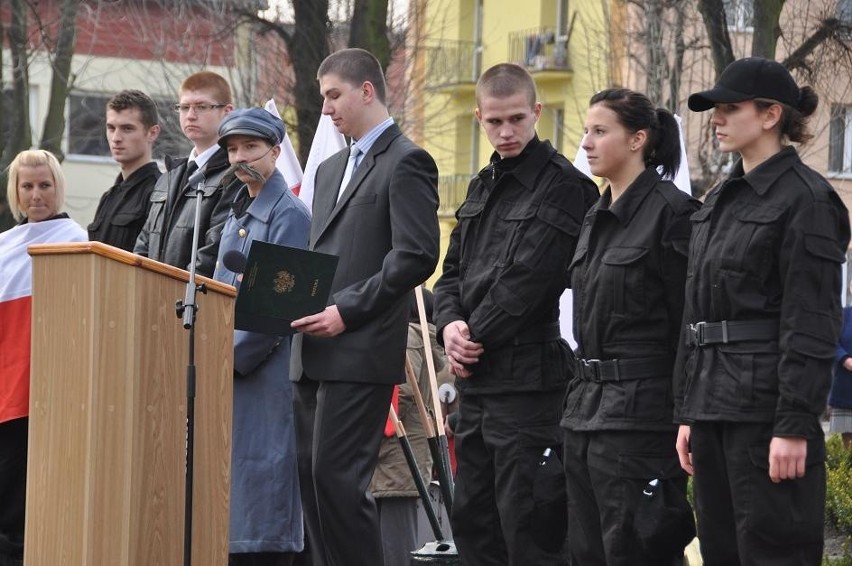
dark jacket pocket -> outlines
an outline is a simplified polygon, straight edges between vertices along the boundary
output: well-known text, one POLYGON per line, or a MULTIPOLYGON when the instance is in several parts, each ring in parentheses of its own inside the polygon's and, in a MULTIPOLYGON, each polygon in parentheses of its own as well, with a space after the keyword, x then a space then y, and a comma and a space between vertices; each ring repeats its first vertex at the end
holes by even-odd
POLYGON ((611 247, 604 252, 601 259, 602 263, 601 269, 606 270, 601 275, 601 280, 605 282, 611 299, 612 314, 616 316, 643 316, 647 307, 645 284, 646 274, 643 260, 649 252, 649 248, 641 247, 611 247))

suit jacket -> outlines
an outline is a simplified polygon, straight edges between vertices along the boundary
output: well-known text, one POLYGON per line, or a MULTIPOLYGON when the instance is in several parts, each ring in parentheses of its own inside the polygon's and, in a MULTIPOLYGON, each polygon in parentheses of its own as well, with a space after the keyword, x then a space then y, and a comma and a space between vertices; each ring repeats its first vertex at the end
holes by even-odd
POLYGON ((435 272, 439 251, 437 168, 431 156, 404 136, 396 125, 392 125, 379 136, 354 173, 339 202, 337 196, 348 158, 348 150, 342 150, 322 163, 316 173, 309 249, 336 255, 340 258, 328 302, 337 306, 347 329, 339 335, 329 339, 297 334, 293 340, 290 378, 297 382, 305 375, 316 381, 341 381, 383 384, 403 382, 410 291, 435 272))

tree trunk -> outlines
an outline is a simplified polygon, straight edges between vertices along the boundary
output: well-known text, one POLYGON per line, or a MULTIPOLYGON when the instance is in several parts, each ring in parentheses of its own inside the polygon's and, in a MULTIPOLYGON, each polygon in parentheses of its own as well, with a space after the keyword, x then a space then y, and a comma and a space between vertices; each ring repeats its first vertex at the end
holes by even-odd
POLYGON ((287 46, 293 64, 295 77, 294 93, 297 119, 297 134, 299 142, 299 158, 302 164, 306 163, 319 119, 321 115, 322 99, 319 90, 316 73, 320 64, 329 54, 330 23, 328 17, 328 0, 293 0, 295 22, 294 31, 287 46))
POLYGON ((646 96, 657 105, 661 104, 663 87, 666 77, 667 64, 666 57, 663 47, 663 6, 661 0, 646 0, 645 5, 645 43, 647 63, 646 72, 646 96))
POLYGON ((724 68, 734 60, 734 56, 722 0, 698 0, 698 7, 706 28, 710 45, 716 76, 720 75, 724 68))
POLYGON ((63 0, 55 53, 53 57, 51 86, 47 112, 40 147, 53 153, 61 160, 65 158, 60 148, 65 126, 65 106, 71 86, 71 64, 74 52, 76 40, 76 18, 79 2, 75 0, 63 0))
MULTIPOLYGON (((12 0, 12 16, 7 32, 8 42, 12 59, 12 94, 11 107, 17 111, 4 114, 4 119, 9 121, 9 135, 0 154, 0 187, 5 189, 8 176, 7 167, 18 153, 32 146, 31 127, 29 121, 29 91, 28 58, 26 38, 27 22, 27 8, 25 0, 12 0)), ((15 224, 9 209, 5 190, 0 190, 0 231, 7 229, 15 224)))
POLYGON ((390 45, 387 27, 388 0, 355 0, 348 46, 361 48, 369 51, 376 56, 383 69, 387 70, 390 60, 390 45))
POLYGON ((785 0, 754 0, 754 32, 752 40, 752 55, 775 60, 777 42, 781 32, 779 22, 780 16, 785 0))
POLYGON ((681 6, 674 4, 675 16, 675 22, 674 37, 676 46, 674 60, 671 69, 671 74, 669 86, 669 99, 666 106, 674 113, 680 112, 680 92, 686 48, 684 37, 686 24, 685 19, 685 9, 681 6))

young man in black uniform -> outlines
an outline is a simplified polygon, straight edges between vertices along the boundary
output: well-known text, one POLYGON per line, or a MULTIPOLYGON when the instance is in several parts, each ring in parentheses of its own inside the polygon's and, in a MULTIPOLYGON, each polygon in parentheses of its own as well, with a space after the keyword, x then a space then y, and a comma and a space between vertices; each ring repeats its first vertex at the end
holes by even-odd
POLYGON ((156 104, 149 96, 138 90, 124 90, 112 97, 106 105, 106 134, 112 157, 121 166, 121 171, 112 187, 102 195, 92 223, 88 226, 89 240, 102 242, 131 252, 146 219, 150 208, 150 196, 161 173, 157 164, 152 159, 153 146, 159 134, 160 129, 156 104))
POLYGON ((460 558, 466 566, 497 565, 558 564, 560 541, 540 541, 531 526, 534 522, 533 476, 546 448, 559 452, 561 405, 572 356, 559 331, 559 296, 567 285, 566 274, 584 214, 598 197, 597 187, 546 141, 539 141, 534 128, 541 111, 532 77, 518 65, 499 64, 486 71, 476 84, 477 117, 495 151, 488 166, 471 180, 465 202, 460 207, 439 282, 435 286, 435 322, 461 392, 460 419, 456 428, 457 480, 451 523, 460 558))

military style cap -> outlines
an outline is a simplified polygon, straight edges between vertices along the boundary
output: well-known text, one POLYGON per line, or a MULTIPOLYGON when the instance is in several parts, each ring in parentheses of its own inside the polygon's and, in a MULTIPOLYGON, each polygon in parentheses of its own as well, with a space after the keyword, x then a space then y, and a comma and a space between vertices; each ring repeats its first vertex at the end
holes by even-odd
POLYGON ((713 108, 716 103, 736 103, 759 98, 774 100, 794 108, 798 108, 800 93, 798 85, 785 67, 776 61, 757 57, 750 57, 737 60, 727 66, 712 89, 692 94, 687 101, 691 111, 700 112, 713 108))
POLYGON ((281 143, 285 134, 285 129, 282 121, 263 108, 254 107, 237 109, 227 114, 220 124, 218 131, 219 137, 218 143, 222 148, 226 147, 226 138, 231 135, 238 134, 261 138, 276 146, 281 143))

